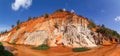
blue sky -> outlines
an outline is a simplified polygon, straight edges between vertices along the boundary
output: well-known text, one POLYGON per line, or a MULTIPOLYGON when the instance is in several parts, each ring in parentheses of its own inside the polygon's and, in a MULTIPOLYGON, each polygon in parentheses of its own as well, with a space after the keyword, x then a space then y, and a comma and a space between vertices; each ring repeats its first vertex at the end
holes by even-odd
POLYGON ((83 16, 93 20, 95 23, 99 24, 103 24, 107 27, 112 29, 115 30, 120 33, 120 0, 0 0, 0 31, 5 31, 3 30, 10 29, 11 27, 11 25, 15 25, 17 20, 23 21, 27 20, 28 16, 34 17, 35 16, 40 16, 45 13, 49 13, 49 14, 53 12, 58 9, 65 8, 65 9, 71 11, 69 10, 74 10, 75 12, 76 13, 83 16))

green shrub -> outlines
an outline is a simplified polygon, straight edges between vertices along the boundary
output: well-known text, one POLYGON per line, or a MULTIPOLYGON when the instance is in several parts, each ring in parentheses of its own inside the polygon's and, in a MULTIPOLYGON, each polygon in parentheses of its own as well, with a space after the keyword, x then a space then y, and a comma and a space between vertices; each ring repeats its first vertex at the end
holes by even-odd
POLYGON ((48 50, 49 48, 49 46, 45 44, 42 44, 42 45, 35 47, 33 47, 33 49, 42 50, 48 50))
POLYGON ((21 28, 18 26, 17 25, 16 30, 19 30, 21 28))
POLYGON ((5 49, 1 42, 0 43, 0 56, 14 56, 12 53, 6 50, 5 49))
POLYGON ((91 20, 90 19, 88 27, 91 29, 91 28, 95 28, 96 26, 96 24, 91 20))
POLYGON ((54 12, 64 12, 64 10, 63 9, 59 9, 54 12))
POLYGON ((4 46, 2 45, 0 45, 0 52, 4 50, 4 46))
POLYGON ((1 41, 0 44, 1 45, 2 45, 1 41))
POLYGON ((9 44, 16 45, 16 42, 6 42, 9 44))
POLYGON ((45 15, 44 13, 44 17, 47 18, 49 17, 49 14, 46 13, 45 15))
POLYGON ((17 20, 16 24, 17 22, 17 26, 21 23, 20 20, 17 20))
POLYGON ((31 20, 33 18, 30 17, 29 16, 27 21, 31 20))
POLYGON ((7 31, 6 29, 4 32, 3 30, 0 34, 4 34, 9 32, 7 31))
POLYGON ((73 48, 72 51, 75 52, 81 52, 91 50, 88 48, 73 48))
POLYGON ((11 26, 13 29, 15 25, 11 25, 11 26))
POLYGON ((6 50, 2 50, 4 51, 0 52, 0 56, 14 56, 12 53, 6 50))
POLYGON ((16 45, 16 42, 12 42, 11 44, 16 45))
POLYGON ((120 40, 120 36, 119 33, 118 33, 115 31, 108 28, 103 25, 101 27, 100 25, 96 32, 100 33, 105 36, 108 37, 114 37, 112 36, 119 38, 120 40))

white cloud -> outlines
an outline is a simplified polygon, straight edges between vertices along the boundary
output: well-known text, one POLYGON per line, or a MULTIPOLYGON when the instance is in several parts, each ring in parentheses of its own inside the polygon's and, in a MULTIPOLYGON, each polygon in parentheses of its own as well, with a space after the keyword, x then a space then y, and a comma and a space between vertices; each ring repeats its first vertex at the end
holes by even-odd
POLYGON ((20 7, 27 9, 28 7, 32 5, 32 0, 16 0, 14 1, 16 2, 12 3, 11 7, 12 5, 12 9, 16 11, 20 9, 20 7))
POLYGON ((120 21, 120 16, 117 16, 115 19, 115 21, 120 21))

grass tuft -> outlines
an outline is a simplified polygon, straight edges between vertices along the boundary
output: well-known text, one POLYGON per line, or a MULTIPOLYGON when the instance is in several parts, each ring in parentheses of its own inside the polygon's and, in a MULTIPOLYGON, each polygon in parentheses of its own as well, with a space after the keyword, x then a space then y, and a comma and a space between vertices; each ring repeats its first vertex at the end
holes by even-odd
POLYGON ((45 44, 42 44, 42 45, 35 47, 33 47, 33 49, 40 50, 48 50, 49 48, 49 46, 45 44))
POLYGON ((75 52, 81 52, 91 50, 88 48, 73 48, 72 51, 75 52))

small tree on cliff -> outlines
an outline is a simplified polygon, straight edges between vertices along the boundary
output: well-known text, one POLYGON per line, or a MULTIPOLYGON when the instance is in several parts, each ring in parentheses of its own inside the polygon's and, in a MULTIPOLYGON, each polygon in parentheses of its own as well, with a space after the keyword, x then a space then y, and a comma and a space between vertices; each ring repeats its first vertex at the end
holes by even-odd
POLYGON ((29 15, 28 20, 28 21, 32 19, 29 15))
POLYGON ((0 34, 4 34, 9 32, 7 31, 6 29, 4 32, 3 30, 0 34))
POLYGON ((45 15, 44 13, 44 17, 47 18, 49 17, 49 14, 46 13, 45 15))
POLYGON ((14 25, 11 25, 12 28, 14 28, 14 25))
POLYGON ((16 29, 17 31, 20 27, 19 28, 20 20, 18 20, 17 23, 16 29))
POLYGON ((59 9, 54 12, 63 12, 65 10, 61 9, 59 9))
POLYGON ((20 20, 17 20, 17 25, 21 24, 20 23, 20 20))

